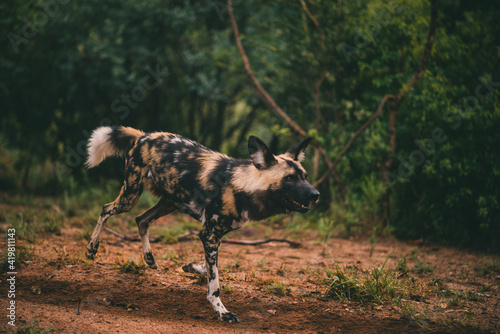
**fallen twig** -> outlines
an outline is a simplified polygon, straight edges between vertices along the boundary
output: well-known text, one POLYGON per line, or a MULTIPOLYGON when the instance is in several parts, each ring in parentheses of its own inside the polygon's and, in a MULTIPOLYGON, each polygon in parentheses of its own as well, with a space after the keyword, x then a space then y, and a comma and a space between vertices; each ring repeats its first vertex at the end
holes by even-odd
POLYGON ((288 243, 291 247, 296 248, 300 247, 301 245, 302 244, 287 239, 279 238, 267 238, 269 239, 259 240, 246 240, 226 239, 222 239, 223 244, 224 243, 232 244, 249 245, 259 245, 271 242, 281 242, 288 243))
MULTIPOLYGON (((134 237, 129 237, 125 235, 119 233, 107 227, 103 227, 105 231, 110 233, 117 237, 127 241, 135 242, 139 242, 141 241, 140 238, 134 237)), ((150 243, 157 243, 162 240, 160 239, 162 238, 155 238, 151 239, 150 237, 150 243)))
MULTIPOLYGON (((277 242, 288 243, 292 247, 296 248, 301 246, 301 244, 297 242, 290 240, 282 238, 267 238, 269 239, 255 240, 248 240, 226 239, 222 239, 222 243, 234 244, 247 245, 259 245, 272 242, 277 242)), ((133 242, 137 242, 141 241, 140 238, 126 236, 104 226, 104 230, 112 234, 117 237, 127 241, 133 242)), ((192 240, 191 236, 198 236, 200 232, 196 231, 189 231, 185 233, 178 236, 177 239, 178 242, 192 240)), ((151 243, 156 243, 162 240, 160 238, 149 239, 151 243)))

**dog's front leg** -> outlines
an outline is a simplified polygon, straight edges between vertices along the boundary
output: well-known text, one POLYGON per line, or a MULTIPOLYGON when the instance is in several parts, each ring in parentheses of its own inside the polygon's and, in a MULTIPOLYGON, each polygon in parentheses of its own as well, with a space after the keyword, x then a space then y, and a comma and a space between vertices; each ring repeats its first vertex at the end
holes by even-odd
POLYGON ((239 322, 237 316, 227 310, 220 299, 220 290, 218 270, 217 266, 218 260, 218 252, 222 235, 214 231, 207 231, 205 228, 199 235, 204 247, 207 267, 208 289, 208 293, 207 298, 217 314, 219 320, 231 323, 235 323, 239 322))

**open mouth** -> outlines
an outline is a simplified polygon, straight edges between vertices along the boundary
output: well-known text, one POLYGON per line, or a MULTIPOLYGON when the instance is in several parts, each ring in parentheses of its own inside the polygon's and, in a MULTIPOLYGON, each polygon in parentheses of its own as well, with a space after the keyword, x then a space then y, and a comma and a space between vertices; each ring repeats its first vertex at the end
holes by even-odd
POLYGON ((312 204, 302 204, 294 200, 290 199, 285 199, 288 209, 292 210, 293 211, 304 212, 308 212, 310 209, 310 205, 312 204))

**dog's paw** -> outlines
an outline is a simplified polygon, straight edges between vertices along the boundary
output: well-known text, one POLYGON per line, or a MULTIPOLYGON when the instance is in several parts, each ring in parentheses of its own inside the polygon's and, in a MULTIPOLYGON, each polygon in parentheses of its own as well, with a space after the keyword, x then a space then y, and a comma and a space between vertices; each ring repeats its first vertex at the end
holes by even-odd
POLYGON ((90 241, 87 247, 87 257, 89 260, 93 260, 97 252, 99 246, 99 242, 98 241, 95 245, 91 242, 90 241))
POLYGON ((145 261, 151 269, 158 269, 158 267, 154 257, 152 253, 150 252, 146 253, 145 253, 144 257, 145 261))
POLYGON ((234 314, 230 312, 223 313, 219 313, 218 311, 218 317, 220 321, 231 323, 238 323, 239 321, 238 317, 234 314))
POLYGON ((182 268, 184 272, 189 273, 204 275, 207 275, 206 265, 205 264, 201 265, 195 263, 191 263, 183 266, 182 268))

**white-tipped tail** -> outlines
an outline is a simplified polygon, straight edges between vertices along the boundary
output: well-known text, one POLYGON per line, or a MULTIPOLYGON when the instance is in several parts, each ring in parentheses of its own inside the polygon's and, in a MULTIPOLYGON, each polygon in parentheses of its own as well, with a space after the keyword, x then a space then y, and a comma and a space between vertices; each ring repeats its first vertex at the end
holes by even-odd
POLYGON ((112 131, 112 127, 99 127, 93 131, 88 143, 88 158, 86 164, 88 168, 94 167, 100 164, 106 157, 114 155, 118 153, 110 141, 110 135, 112 131))

